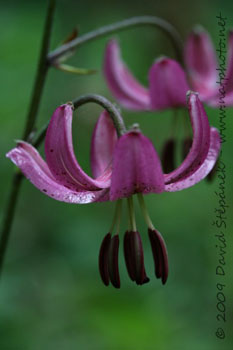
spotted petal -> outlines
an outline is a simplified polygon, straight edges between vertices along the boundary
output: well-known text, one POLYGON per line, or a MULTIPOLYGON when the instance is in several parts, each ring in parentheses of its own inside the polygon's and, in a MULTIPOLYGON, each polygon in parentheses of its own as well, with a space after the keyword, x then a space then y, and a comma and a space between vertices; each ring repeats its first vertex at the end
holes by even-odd
POLYGON ((165 191, 171 192, 178 191, 188 188, 194 185, 199 182, 203 179, 210 173, 214 166, 217 160, 219 154, 221 142, 220 141, 220 137, 217 129, 216 129, 212 127, 211 129, 210 144, 209 150, 206 158, 200 167, 193 173, 189 176, 176 182, 165 185, 165 191))
POLYGON ((137 192, 146 193, 159 193, 164 191, 164 179, 159 158, 151 141, 139 132, 137 131, 131 131, 120 137, 115 148, 113 160, 113 164, 112 179, 110 191, 110 200, 115 200, 122 197, 127 197, 137 192))
POLYGON ((205 160, 209 150, 210 142, 210 128, 207 116, 201 102, 198 97, 198 94, 193 92, 189 92, 187 96, 188 98, 188 103, 189 111, 193 132, 193 141, 192 146, 187 156, 180 166, 176 169, 170 173, 165 175, 165 183, 167 184, 176 182, 181 179, 188 177, 196 171, 202 164, 205 160))
POLYGON ((85 191, 77 192, 69 189, 57 182, 47 165, 33 146, 25 142, 19 142, 17 147, 8 152, 7 157, 11 159, 14 164, 19 167, 24 174, 32 183, 36 187, 41 191, 50 197, 55 199, 61 201, 69 203, 76 203, 81 204, 99 201, 107 200, 107 190, 95 191, 85 191))
POLYGON ((104 74, 108 85, 111 91, 114 96, 120 103, 120 104, 126 108, 134 110, 144 110, 149 108, 149 95, 148 90, 141 85, 133 76, 121 59, 120 49, 116 40, 111 40, 107 45, 105 53, 104 62, 104 74))
POLYGON ((193 90, 198 91, 200 95, 201 100, 205 100, 211 97, 216 95, 217 83, 216 85, 217 77, 217 63, 215 50, 213 46, 212 42, 208 34, 205 30, 200 27, 198 27, 190 34, 187 40, 185 47, 185 60, 188 70, 190 74, 192 86, 193 90))
POLYGON ((117 139, 116 130, 110 117, 108 113, 105 110, 100 116, 97 122, 92 136, 91 149, 91 165, 93 176, 96 178, 106 171, 107 168, 111 166, 112 160, 113 152, 117 139))
POLYGON ((55 179, 61 184, 73 190, 78 191, 98 190, 110 187, 110 181, 111 171, 108 169, 96 179, 93 179, 86 174, 80 166, 76 159, 73 148, 72 137, 72 106, 68 104, 64 104, 56 109, 51 119, 46 136, 45 145, 45 153, 48 166, 55 179))
POLYGON ((186 80, 185 74, 182 68, 175 60, 166 58, 163 57, 157 60, 152 66, 149 72, 149 82, 150 90, 151 108, 155 110, 161 110, 161 109, 177 107, 186 105, 186 92, 190 89, 186 80))

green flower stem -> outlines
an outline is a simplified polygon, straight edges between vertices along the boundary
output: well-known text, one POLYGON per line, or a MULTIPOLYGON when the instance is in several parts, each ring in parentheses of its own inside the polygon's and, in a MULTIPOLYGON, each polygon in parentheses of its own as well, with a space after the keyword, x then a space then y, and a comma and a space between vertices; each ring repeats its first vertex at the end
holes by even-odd
POLYGON ((116 203, 114 216, 109 232, 112 233, 115 226, 116 226, 116 231, 117 235, 119 233, 120 223, 121 215, 122 201, 120 198, 116 203))
POLYGON ((72 102, 74 109, 78 108, 80 106, 89 102, 93 102, 98 104, 102 106, 109 114, 112 119, 117 132, 118 136, 120 136, 126 132, 126 129, 123 120, 119 111, 111 102, 104 97, 99 95, 93 94, 87 94, 89 95, 84 95, 80 97, 73 101, 72 102))
POLYGON ((69 42, 59 47, 53 51, 48 55, 48 62, 51 64, 68 52, 73 49, 89 41, 123 30, 138 26, 154 26, 160 29, 165 32, 164 33, 168 35, 171 40, 173 45, 176 52, 177 58, 180 62, 183 62, 183 43, 181 38, 179 34, 173 26, 168 22, 160 18, 151 16, 140 16, 131 18, 118 22, 105 26, 76 38, 69 42))
POLYGON ((136 226, 136 222, 134 210, 133 198, 132 196, 128 198, 127 197, 127 202, 128 206, 129 216, 130 230, 134 232, 138 231, 137 230, 136 226))
POLYGON ((1 275, 2 269, 6 250, 9 239, 10 232, 12 224, 16 206, 20 188, 21 183, 24 175, 17 170, 14 175, 13 177, 11 189, 6 207, 5 212, 5 214, 3 220, 3 228, 1 233, 0 248, 0 277, 1 275))

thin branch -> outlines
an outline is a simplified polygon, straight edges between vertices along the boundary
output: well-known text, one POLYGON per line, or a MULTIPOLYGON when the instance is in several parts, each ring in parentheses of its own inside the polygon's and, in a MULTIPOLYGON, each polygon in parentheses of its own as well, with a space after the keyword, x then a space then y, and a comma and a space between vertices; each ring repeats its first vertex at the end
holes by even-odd
POLYGON ((137 26, 143 26, 147 25, 150 26, 154 26, 164 31, 171 40, 173 45, 176 52, 177 58, 180 62, 183 62, 183 43, 181 38, 179 34, 175 28, 168 22, 160 18, 151 16, 142 16, 140 17, 134 17, 102 27, 76 38, 69 42, 59 47, 53 51, 49 53, 48 58, 48 62, 51 64, 59 58, 71 50, 89 41, 120 31, 131 28, 137 26))

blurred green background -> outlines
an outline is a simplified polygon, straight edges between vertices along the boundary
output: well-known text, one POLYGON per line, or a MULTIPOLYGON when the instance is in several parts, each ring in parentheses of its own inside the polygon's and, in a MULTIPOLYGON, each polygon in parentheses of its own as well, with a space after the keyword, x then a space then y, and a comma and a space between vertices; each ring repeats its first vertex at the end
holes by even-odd
MULTIPOLYGON (((154 225, 164 236, 169 252, 170 272, 167 284, 163 286, 153 275, 153 262, 144 222, 137 205, 136 210, 138 227, 143 239, 146 269, 152 281, 141 288, 132 283, 127 275, 122 252, 122 238, 127 226, 127 217, 123 218, 121 229, 120 270, 122 286, 120 290, 103 286, 98 273, 97 262, 100 243, 110 227, 114 209, 114 203, 82 205, 70 205, 54 201, 38 191, 26 180, 22 186, 0 286, 0 350, 72 350, 77 349, 90 350, 164 350, 177 349, 201 350, 232 349, 233 302, 232 267, 232 158, 233 110, 229 108, 227 120, 227 142, 224 148, 224 160, 227 165, 227 201, 229 206, 227 236, 227 262, 225 279, 226 309, 225 340, 216 339, 215 332, 218 326, 216 305, 217 283, 215 272, 217 261, 215 231, 211 224, 215 217, 217 181, 210 185, 204 181, 193 188, 181 192, 147 196, 146 200, 154 225)), ((15 145, 14 140, 21 137, 35 74, 47 1, 2 1, 0 7, 0 18, 1 134, 0 140, 1 158, 1 219, 11 182, 14 166, 4 155, 15 145)), ((62 0, 57 3, 52 39, 53 49, 78 25, 81 34, 100 26, 136 15, 156 15, 172 22, 184 38, 195 24, 199 23, 209 30, 215 43, 218 39, 218 29, 216 17, 220 11, 228 17, 227 28, 233 23, 233 6, 231 1, 217 2, 199 1, 121 1, 62 0)), ((79 48, 70 62, 79 67, 98 69, 98 74, 91 76, 76 76, 50 69, 38 116, 38 128, 44 124, 58 105, 86 93, 97 93, 113 99, 104 82, 101 70, 103 53, 107 38, 103 38, 79 48)), ((148 70, 154 59, 161 54, 174 57, 172 46, 164 34, 153 28, 143 27, 126 31, 114 36, 120 39, 123 57, 139 80, 146 85, 148 70)), ((172 110, 161 113, 137 113, 122 111, 128 125, 138 121, 144 133, 152 139, 158 152, 171 131, 172 110)), ((77 141, 78 159, 85 170, 90 172, 89 157, 91 132, 101 110, 91 103, 81 108, 74 122, 74 137, 77 141)), ((206 107, 212 125, 218 126, 218 111, 206 107)), ((183 126, 180 120, 180 138, 183 132, 183 126)))

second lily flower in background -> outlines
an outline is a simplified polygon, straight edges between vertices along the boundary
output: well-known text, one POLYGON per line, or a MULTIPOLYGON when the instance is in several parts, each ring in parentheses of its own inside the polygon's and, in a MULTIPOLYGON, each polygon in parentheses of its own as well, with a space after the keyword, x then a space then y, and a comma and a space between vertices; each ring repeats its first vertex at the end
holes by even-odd
POLYGON ((213 106, 217 106, 219 98, 218 70, 221 70, 221 81, 225 88, 225 95, 224 102, 226 106, 233 106, 233 32, 229 31, 228 47, 227 66, 225 70, 225 61, 218 67, 215 49, 207 32, 199 26, 189 36, 184 47, 184 58, 187 70, 187 74, 178 62, 173 59, 162 57, 156 60, 149 70, 149 89, 142 86, 133 76, 121 58, 120 49, 116 40, 111 40, 107 45, 104 60, 104 74, 109 88, 114 96, 124 108, 135 110, 160 110, 168 108, 182 107, 186 106, 186 92, 191 89, 198 92, 200 97, 201 101, 213 106))

